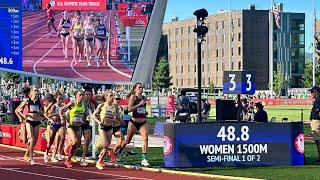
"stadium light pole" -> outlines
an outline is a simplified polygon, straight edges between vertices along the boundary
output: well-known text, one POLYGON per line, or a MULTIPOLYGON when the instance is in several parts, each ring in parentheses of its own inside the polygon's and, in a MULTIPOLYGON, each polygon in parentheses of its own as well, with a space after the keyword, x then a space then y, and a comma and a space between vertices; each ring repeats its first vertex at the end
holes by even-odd
POLYGON ((313 44, 312 42, 313 48, 313 61, 312 65, 313 63, 312 70, 312 77, 313 81, 312 85, 315 86, 316 84, 315 76, 316 60, 316 46, 315 42, 316 44, 315 38, 317 34, 316 29, 316 15, 315 4, 315 0, 313 0, 313 9, 314 7, 313 14, 314 23, 313 26, 314 26, 313 29, 313 44))
POLYGON ((197 27, 192 31, 196 33, 197 33, 197 48, 198 52, 197 54, 198 58, 197 65, 198 65, 197 69, 198 73, 197 72, 198 80, 198 86, 197 90, 198 90, 197 100, 198 118, 198 122, 201 122, 201 80, 202 76, 201 65, 201 45, 204 40, 204 38, 208 31, 208 27, 206 26, 205 25, 204 20, 208 17, 208 13, 206 9, 198 9, 192 14, 195 15, 197 18, 197 27))

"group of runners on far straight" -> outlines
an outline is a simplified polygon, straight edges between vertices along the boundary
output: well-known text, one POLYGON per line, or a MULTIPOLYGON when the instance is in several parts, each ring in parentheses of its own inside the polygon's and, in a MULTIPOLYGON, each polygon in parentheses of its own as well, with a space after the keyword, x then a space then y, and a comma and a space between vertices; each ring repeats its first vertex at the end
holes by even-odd
POLYGON ((91 63, 93 59, 97 67, 100 67, 100 58, 102 58, 102 66, 106 66, 106 64, 108 40, 111 34, 109 26, 109 22, 106 14, 100 12, 98 13, 94 11, 89 12, 83 15, 79 10, 74 11, 73 18, 70 19, 69 11, 63 11, 63 16, 59 22, 58 28, 56 28, 55 22, 56 20, 55 13, 50 4, 48 4, 47 7, 48 28, 49 34, 47 36, 52 37, 51 28, 53 28, 57 34, 58 37, 61 37, 61 43, 62 41, 64 60, 68 59, 68 44, 70 37, 73 44, 73 62, 76 66, 80 61, 81 63, 84 57, 88 67, 92 67, 91 63))
POLYGON ((146 98, 142 95, 143 87, 141 83, 136 83, 128 95, 128 105, 123 107, 118 103, 121 99, 118 95, 110 91, 105 92, 103 99, 98 98, 93 96, 91 88, 85 88, 74 93, 74 100, 66 103, 62 92, 57 92, 54 94, 47 93, 44 99, 40 99, 38 86, 34 85, 24 90, 24 99, 15 111, 26 131, 27 137, 24 142, 28 145, 23 159, 27 161, 32 165, 35 165, 34 156, 34 147, 37 141, 41 121, 47 122, 47 129, 45 135, 47 142, 47 147, 43 159, 45 163, 51 162, 56 163, 61 160, 65 160, 64 164, 69 168, 73 167, 74 158, 78 149, 81 145, 81 138, 84 137, 83 153, 80 162, 80 166, 87 166, 86 157, 92 139, 91 135, 92 131, 90 120, 94 120, 98 125, 99 140, 95 143, 101 148, 95 167, 101 170, 105 167, 105 158, 108 154, 112 162, 119 161, 124 149, 138 130, 141 135, 143 140, 142 149, 142 157, 141 166, 149 166, 146 156, 148 145, 148 127, 146 121, 147 112, 146 111, 146 98), (132 116, 127 123, 126 139, 124 137, 121 128, 125 123, 122 114, 126 114, 132 111, 132 116), (113 148, 109 148, 111 141, 113 135, 119 140, 113 148), (50 148, 52 151, 51 158, 49 155, 50 148), (62 153, 64 149, 65 156, 63 159, 62 153), (65 137, 66 133, 68 138, 65 137), (66 140, 66 146, 64 146, 66 140))

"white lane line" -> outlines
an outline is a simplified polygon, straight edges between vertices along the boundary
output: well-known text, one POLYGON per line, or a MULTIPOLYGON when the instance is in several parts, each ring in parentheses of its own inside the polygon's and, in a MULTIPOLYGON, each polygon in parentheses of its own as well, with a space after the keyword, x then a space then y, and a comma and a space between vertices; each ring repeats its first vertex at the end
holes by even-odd
MULTIPOLYGON (((146 180, 155 180, 153 179, 143 178, 127 176, 120 175, 114 174, 95 172, 89 170, 85 170, 79 169, 70 168, 55 166, 47 164, 38 163, 36 162, 37 165, 40 165, 53 168, 68 170, 72 171, 83 172, 92 174, 96 174, 108 176, 115 176, 121 178, 133 179, 146 180)), ((0 156, 1 157, 2 157, 15 160, 25 162, 24 160, 20 160, 12 157, 1 155, 0 156)))
MULTIPOLYGON (((31 18, 33 19, 28 19, 28 22, 30 20, 31 21, 35 19, 39 19, 41 20, 34 23, 30 24, 26 26, 23 26, 23 29, 25 29, 29 27, 44 21, 49 21, 46 19, 41 19, 45 17, 42 16, 41 17, 31 18)), ((22 22, 25 23, 26 25, 26 22, 22 22)))
POLYGON ((65 177, 52 176, 38 173, 34 173, 23 171, 18 170, 10 168, 4 168, 0 167, 0 170, 4 170, 18 173, 27 174, 31 175, 44 177, 49 178, 58 179, 71 180, 75 180, 77 179, 63 178, 65 177))
POLYGON ((48 35, 49 34, 45 34, 45 35, 41 37, 35 41, 31 43, 22 49, 25 50, 26 49, 32 45, 36 43, 48 35))
MULTIPOLYGON (((109 57, 110 55, 110 38, 108 38, 108 50, 107 59, 107 63, 108 67, 112 68, 111 69, 119 74, 129 78, 133 77, 132 76, 119 70, 113 66, 111 65, 109 57)), ((110 10, 109 17, 110 17, 109 20, 109 29, 111 29, 111 12, 110 10)))
POLYGON ((24 37, 42 28, 47 26, 48 25, 44 25, 36 29, 25 34, 22 36, 24 37))
MULTIPOLYGON (((83 78, 87 80, 92 80, 84 76, 75 69, 73 65, 74 61, 78 61, 76 60, 73 59, 71 62, 70 66, 73 71, 78 75, 83 78)), ((79 63, 80 62, 78 62, 78 63, 79 63)))
POLYGON ((34 73, 38 74, 36 70, 36 67, 38 63, 42 60, 53 50, 61 43, 61 39, 59 42, 54 45, 56 46, 54 46, 38 60, 36 62, 33 66, 33 69, 34 73))
MULTIPOLYGON (((47 26, 47 24, 44 25, 36 29, 25 34, 23 34, 23 38, 24 37, 42 28, 47 26)), ((63 13, 58 14, 60 15, 63 13)), ((57 16, 58 16, 58 15, 57 14, 57 16)))

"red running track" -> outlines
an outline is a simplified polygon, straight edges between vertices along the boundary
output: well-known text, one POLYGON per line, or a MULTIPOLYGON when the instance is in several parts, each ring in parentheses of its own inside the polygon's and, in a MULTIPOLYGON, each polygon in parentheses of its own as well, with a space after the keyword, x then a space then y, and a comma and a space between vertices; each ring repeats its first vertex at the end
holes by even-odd
MULTIPOLYGON (((60 38, 55 35, 51 38, 47 37, 48 29, 46 24, 47 20, 43 11, 39 11, 37 12, 28 12, 24 13, 23 22, 23 70, 29 72, 54 76, 68 78, 71 80, 103 81, 108 82, 129 82, 132 71, 127 68, 124 64, 117 60, 110 62, 110 66, 106 66, 97 68, 96 66, 87 67, 84 57, 81 63, 74 64, 72 61, 72 42, 69 38, 68 51, 68 59, 65 61, 62 51, 62 46, 60 38), (111 63, 114 68, 111 68, 111 63)), ((119 45, 114 43, 116 37, 111 36, 110 45, 110 49, 114 49, 119 45)), ((111 23, 115 25, 115 16, 109 16, 110 12, 106 10, 105 14, 110 18, 111 23)), ((56 27, 62 16, 62 12, 56 12, 56 27)), ((116 34, 116 28, 111 28, 114 34, 116 34)), ((117 57, 109 57, 113 59, 117 59, 117 57)), ((69 12, 70 16, 74 13, 69 12)), ((95 61, 90 64, 94 65, 95 61)))
POLYGON ((99 170, 92 165, 92 164, 86 167, 81 167, 79 163, 75 163, 73 168, 65 168, 62 162, 56 163, 51 163, 43 164, 43 156, 37 154, 35 158, 36 160, 36 165, 32 166, 28 163, 22 160, 24 152, 3 147, 0 147, 0 179, 13 179, 17 180, 22 179, 27 180, 32 179, 32 180, 55 179, 88 179, 86 180, 92 179, 93 180, 104 179, 125 180, 123 179, 131 180, 129 179, 142 180, 176 180, 180 179, 187 180, 195 180, 206 179, 208 178, 177 175, 144 171, 140 170, 132 170, 123 168, 111 167, 107 167, 103 170, 99 170))

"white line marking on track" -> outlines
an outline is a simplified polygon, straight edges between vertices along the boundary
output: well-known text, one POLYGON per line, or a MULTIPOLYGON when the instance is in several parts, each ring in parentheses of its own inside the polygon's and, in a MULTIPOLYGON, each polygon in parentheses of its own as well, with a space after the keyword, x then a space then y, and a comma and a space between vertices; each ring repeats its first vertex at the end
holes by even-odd
MULTIPOLYGON (((87 173, 103 175, 110 176, 115 176, 121 178, 132 179, 149 180, 154 180, 152 179, 151 179, 135 177, 126 176, 114 174, 104 173, 97 172, 93 172, 89 170, 85 170, 69 168, 56 166, 51 165, 47 164, 37 163, 36 161, 36 165, 42 165, 48 167, 54 168, 67 170, 74 171, 83 172, 87 173)), ((0 156, 1 157, 11 159, 19 161, 25 162, 24 160, 20 160, 12 157, 1 155, 0 156)))
POLYGON ((40 176, 49 178, 58 179, 73 180, 77 180, 75 179, 67 178, 55 176, 47 175, 38 173, 34 173, 23 171, 18 170, 11 168, 4 168, 0 167, 1 170, 4 170, 14 172, 25 174, 33 175, 36 176, 40 176))
MULTIPOLYGON (((24 37, 42 28, 47 26, 47 24, 44 25, 36 29, 25 34, 23 34, 23 38, 24 37)), ((61 12, 59 15, 62 14, 61 12)))
MULTIPOLYGON (((108 38, 108 50, 107 59, 107 63, 108 67, 112 68, 111 69, 119 74, 129 78, 133 77, 132 76, 125 73, 117 69, 113 66, 111 65, 109 57, 110 55, 110 38, 108 38)), ((109 22, 108 26, 109 24, 109 29, 111 29, 111 10, 110 12, 109 18, 109 22)))
POLYGON ((78 61, 73 59, 70 65, 71 69, 78 75, 83 78, 87 80, 92 80, 84 76, 80 73, 77 71, 76 70, 73 66, 73 62, 76 61, 78 61))
MULTIPOLYGON (((39 23, 43 21, 49 21, 47 19, 43 19, 44 20, 41 20, 26 26, 23 26, 24 29, 26 29, 26 28, 34 25, 39 23)), ((42 15, 41 17, 37 17, 32 19, 29 20, 31 20, 39 18, 41 19, 44 17, 42 15)))
POLYGON ((47 26, 48 25, 44 25, 36 29, 25 34, 23 34, 23 38, 24 37, 42 28, 47 26))
POLYGON ((54 45, 56 46, 54 46, 38 60, 36 62, 33 66, 33 69, 34 73, 38 74, 36 70, 36 67, 39 62, 45 58, 43 57, 45 57, 61 43, 61 39, 59 42, 54 45))
POLYGON ((45 35, 41 37, 35 41, 31 43, 22 49, 25 50, 26 49, 32 45, 36 43, 48 35, 49 34, 45 34, 45 35))

